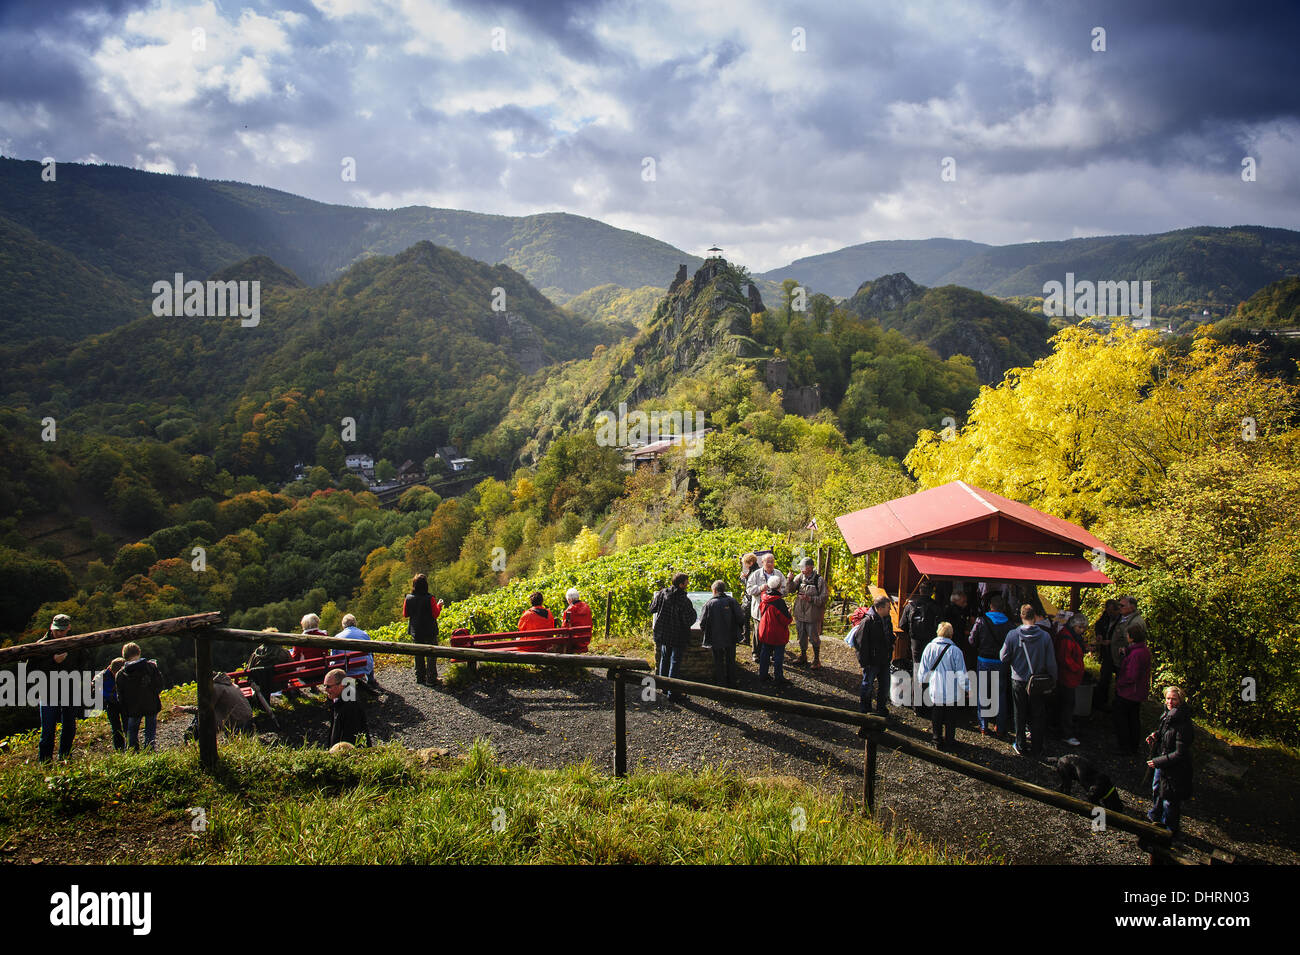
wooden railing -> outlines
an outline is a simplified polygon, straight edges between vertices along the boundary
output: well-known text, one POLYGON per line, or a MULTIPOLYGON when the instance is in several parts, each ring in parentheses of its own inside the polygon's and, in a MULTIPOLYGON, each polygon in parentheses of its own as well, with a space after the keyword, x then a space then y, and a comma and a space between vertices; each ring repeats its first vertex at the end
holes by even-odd
MULTIPOLYGON (((36 643, 0 648, 0 664, 76 649, 164 635, 191 635, 195 642, 195 663, 199 716, 198 738, 201 764, 210 771, 217 767, 217 731, 212 704, 211 644, 212 640, 317 647, 333 650, 358 650, 370 653, 416 655, 545 667, 576 667, 605 670, 614 683, 614 776, 623 777, 627 773, 626 690, 629 673, 652 682, 653 695, 667 688, 744 707, 864 728, 863 813, 874 813, 877 751, 881 746, 1061 810, 1094 819, 1097 807, 1083 800, 1051 790, 902 737, 882 716, 651 674, 651 664, 639 658, 582 654, 560 654, 498 650, 243 630, 218 626, 222 615, 208 612, 36 643)), ((1209 855, 1172 847, 1170 832, 1143 819, 1106 811, 1104 827, 1135 835, 1154 861, 1188 864, 1235 861, 1231 854, 1215 848, 1209 855)))

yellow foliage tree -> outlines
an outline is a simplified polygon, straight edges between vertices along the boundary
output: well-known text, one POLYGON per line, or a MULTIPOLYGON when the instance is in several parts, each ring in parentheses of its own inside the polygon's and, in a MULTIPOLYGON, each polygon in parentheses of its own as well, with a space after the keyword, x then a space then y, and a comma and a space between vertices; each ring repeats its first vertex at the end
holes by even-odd
POLYGON ((1155 332, 1136 332, 1118 323, 1105 335, 1078 327, 1065 328, 1053 338, 1054 352, 1030 368, 1011 371, 999 386, 982 388, 962 430, 922 431, 904 462, 925 489, 958 479, 1087 525, 1114 509, 1149 501, 1174 463, 1224 443, 1265 437, 1285 429, 1296 390, 1258 372, 1253 350, 1200 338, 1185 353, 1161 345, 1155 332))

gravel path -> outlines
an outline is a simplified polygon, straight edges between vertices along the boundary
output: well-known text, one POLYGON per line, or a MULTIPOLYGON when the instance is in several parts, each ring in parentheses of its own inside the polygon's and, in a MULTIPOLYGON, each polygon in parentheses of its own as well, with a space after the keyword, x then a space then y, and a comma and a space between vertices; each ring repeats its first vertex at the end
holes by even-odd
MULTIPOLYGON (((394 664, 377 670, 384 694, 368 706, 368 721, 379 740, 397 739, 410 749, 437 747, 463 753, 478 736, 490 739, 503 763, 555 768, 587 759, 613 771, 613 684, 601 671, 541 672, 493 667, 453 689, 432 689, 415 683, 413 667, 394 664)), ((878 764, 877 813, 883 825, 912 831, 978 861, 1025 863, 1147 864, 1133 836, 1113 831, 1093 833, 1089 819, 1042 805, 882 747, 878 764)), ((792 776, 860 801, 864 751, 854 729, 816 720, 737 708, 698 697, 680 704, 643 702, 630 683, 627 722, 629 763, 657 769, 694 769, 707 765, 727 765, 748 775, 792 776)), ((1225 758, 1197 751, 1197 797, 1184 807, 1187 845, 1205 850, 1216 844, 1251 860, 1299 864, 1293 764, 1280 773, 1235 750, 1225 758), (1216 758, 1224 774, 1201 769, 1216 758)), ((824 637, 822 670, 785 668, 793 684, 781 693, 786 698, 856 709, 859 672, 853 653, 836 637, 824 637)), ((1135 795, 1145 766, 1115 755, 1107 714, 1096 714, 1079 725, 1080 752, 1111 775, 1133 815, 1145 810, 1148 798, 1135 795)), ((1057 783, 1054 771, 1044 763, 1012 755, 1009 744, 980 736, 974 721, 959 726, 956 755, 1051 788, 1057 783)), ((262 737, 294 745, 324 745, 329 737, 325 707, 302 703, 279 711, 280 732, 262 737)), ((738 689, 770 693, 772 685, 760 683, 745 646, 738 649, 738 689)), ((929 722, 892 706, 900 734, 928 745, 929 722)), ((186 720, 169 720, 159 727, 159 745, 178 745, 186 720)), ((1061 755, 1067 748, 1048 742, 1047 755, 1061 755)), ((267 719, 259 716, 259 729, 269 728, 267 719)))

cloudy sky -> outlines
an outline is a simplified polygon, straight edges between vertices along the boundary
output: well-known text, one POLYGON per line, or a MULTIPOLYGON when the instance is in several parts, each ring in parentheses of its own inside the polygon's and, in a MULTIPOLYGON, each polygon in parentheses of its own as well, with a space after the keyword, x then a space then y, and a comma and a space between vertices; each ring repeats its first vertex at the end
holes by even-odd
POLYGON ((1244 223, 1300 228, 1300 6, 1290 2, 1168 3, 795 2, 708 0, 501 3, 440 0, 305 0, 274 5, 230 0, 0 0, 0 155, 99 162, 267 185, 324 201, 379 207, 419 204, 505 214, 563 210, 655 236, 696 254, 715 243, 755 271, 867 240, 945 236, 997 243, 1244 223), (1256 181, 1242 181, 1246 157, 1254 160, 1256 181), (355 182, 343 179, 348 158, 355 160, 355 182))

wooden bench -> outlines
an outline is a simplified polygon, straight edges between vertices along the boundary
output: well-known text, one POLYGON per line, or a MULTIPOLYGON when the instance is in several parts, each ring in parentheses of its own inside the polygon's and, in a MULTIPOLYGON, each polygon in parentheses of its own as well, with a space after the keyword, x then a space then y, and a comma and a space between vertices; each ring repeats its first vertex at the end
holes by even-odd
MULTIPOLYGON (((458 629, 450 635, 449 644, 454 647, 475 647, 481 649, 505 650, 517 652, 537 652, 561 654, 587 653, 592 633, 592 626, 540 630, 503 632, 483 634, 471 634, 468 630, 458 629)), ((467 662, 472 672, 476 668, 476 661, 467 661, 448 658, 451 662, 467 662)))
MULTIPOLYGON (((271 679, 272 692, 303 691, 319 686, 330 669, 337 668, 347 670, 371 656, 363 651, 348 651, 332 655, 327 651, 323 656, 291 661, 273 665, 271 679)), ((270 703, 252 681, 250 672, 244 667, 227 673, 234 685, 238 687, 246 698, 257 701, 267 713, 271 712, 270 703)))

